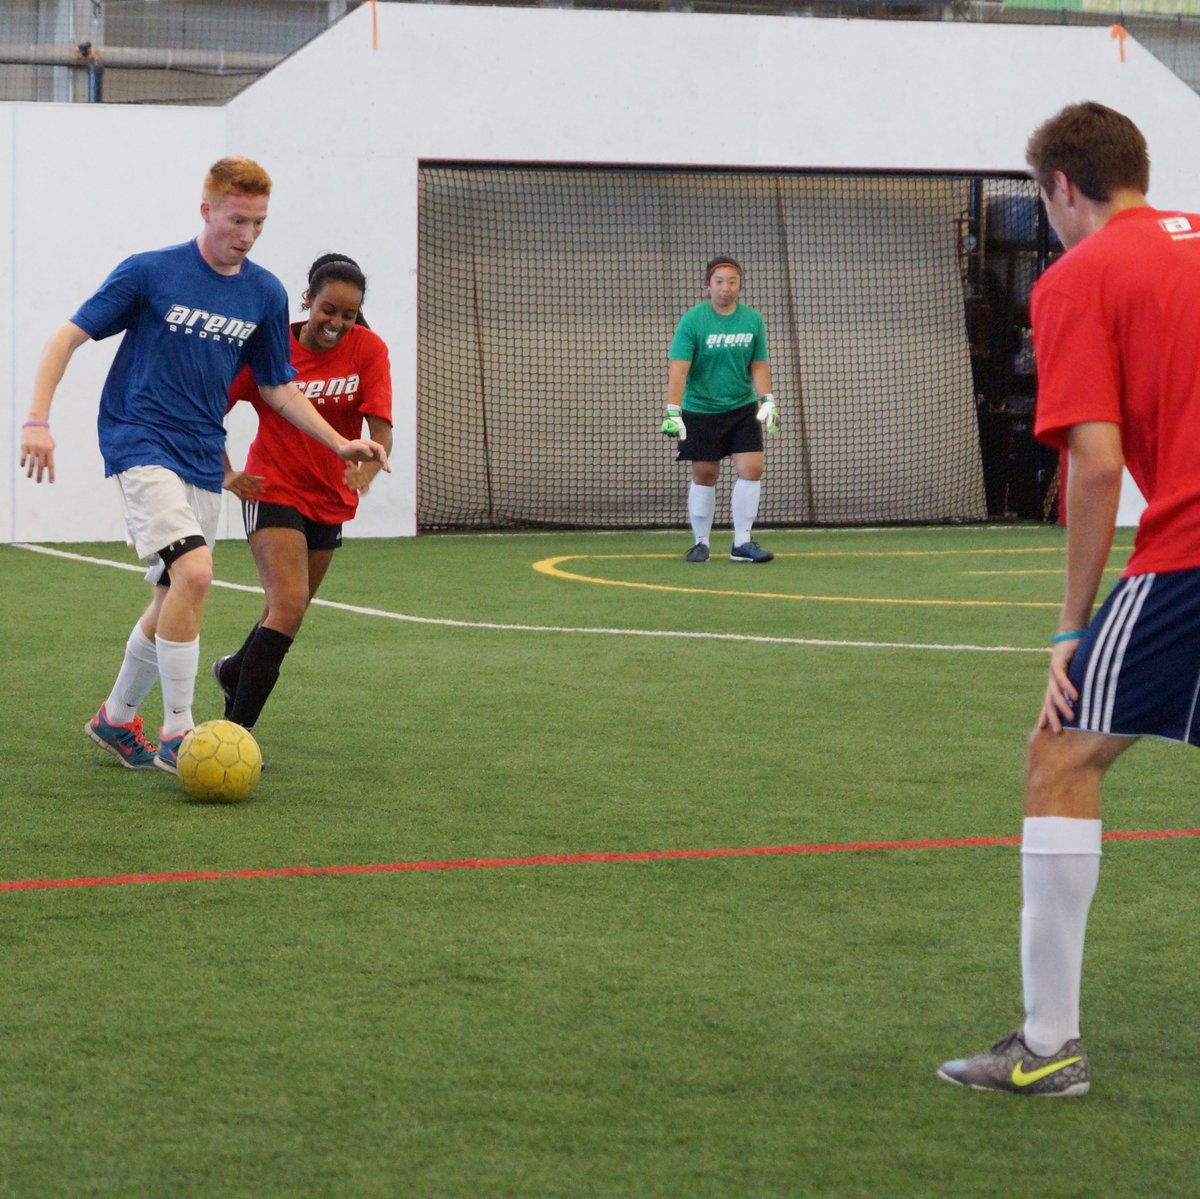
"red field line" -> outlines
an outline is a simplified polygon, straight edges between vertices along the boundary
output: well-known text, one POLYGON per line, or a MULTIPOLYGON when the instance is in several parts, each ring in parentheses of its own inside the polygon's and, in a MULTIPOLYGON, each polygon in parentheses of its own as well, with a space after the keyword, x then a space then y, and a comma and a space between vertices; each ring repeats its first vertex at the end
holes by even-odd
MULTIPOLYGON (((405 872, 641 862, 732 857, 1006 846, 1019 844, 1019 836, 930 840, 880 841, 739 848, 692 849, 630 852, 600 852, 522 857, 416 861, 385 864, 305 866, 218 871, 190 871, 73 878, 0 881, 0 892, 125 885, 175 883, 225 880, 396 873, 405 872)), ((1200 836, 1200 829, 1106 832, 1104 840, 1158 839, 1200 836)))

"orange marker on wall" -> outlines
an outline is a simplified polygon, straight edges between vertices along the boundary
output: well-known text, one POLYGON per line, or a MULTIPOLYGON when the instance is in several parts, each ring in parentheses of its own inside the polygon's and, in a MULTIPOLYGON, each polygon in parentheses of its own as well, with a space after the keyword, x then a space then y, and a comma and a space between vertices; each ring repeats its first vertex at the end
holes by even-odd
POLYGON ((1119 56, 1122 63, 1126 62, 1125 49, 1125 39, 1129 36, 1127 30, 1122 26, 1118 24, 1114 24, 1111 28, 1109 37, 1118 39, 1119 45, 1119 56))

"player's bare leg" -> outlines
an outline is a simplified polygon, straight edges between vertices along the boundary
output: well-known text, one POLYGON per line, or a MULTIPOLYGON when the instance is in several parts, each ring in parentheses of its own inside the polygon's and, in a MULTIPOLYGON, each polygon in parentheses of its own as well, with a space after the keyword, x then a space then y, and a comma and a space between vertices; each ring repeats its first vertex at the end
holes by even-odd
POLYGON ((1134 737, 1115 737, 1096 733, 1073 731, 1058 733, 1039 728, 1030 736, 1027 756, 1025 813, 1027 817, 1062 817, 1080 819, 1099 819, 1101 782, 1105 774, 1118 757, 1138 740, 1134 737))
POLYGON ((240 651, 233 698, 228 710, 230 719, 248 728, 254 727, 279 676, 283 660, 300 629, 308 604, 323 580, 332 560, 333 550, 309 550, 303 533, 296 529, 266 526, 250 535, 250 543, 266 595, 266 603, 261 621, 240 651))
POLYGON ((324 578, 332 561, 334 550, 310 550, 302 533, 289 528, 269 527, 256 531, 249 539, 263 585, 266 598, 261 624, 293 638, 298 634, 308 606, 324 578))
POLYGON ((732 459, 739 479, 745 480, 749 482, 757 482, 761 480, 764 471, 765 457, 763 451, 750 451, 732 454, 732 459))
POLYGON ((158 637, 179 642, 198 639, 205 602, 212 584, 213 564, 211 551, 207 545, 200 545, 183 554, 172 562, 169 568, 171 584, 168 588, 157 589, 165 592, 162 598, 155 596, 158 612, 155 631, 158 637))
POLYGON ((248 538, 266 597, 262 625, 292 638, 298 633, 310 598, 308 561, 309 553, 304 533, 297 529, 278 527, 267 527, 255 531, 248 538))

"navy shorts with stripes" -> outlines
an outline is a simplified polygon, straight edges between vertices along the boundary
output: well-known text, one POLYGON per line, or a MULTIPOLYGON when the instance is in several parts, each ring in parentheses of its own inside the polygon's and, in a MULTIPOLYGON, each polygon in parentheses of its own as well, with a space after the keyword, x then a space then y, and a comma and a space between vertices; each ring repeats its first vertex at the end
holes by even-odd
POLYGON ((1074 721, 1064 723, 1066 727, 1119 736, 1155 736, 1200 746, 1200 729, 1197 718, 1197 696, 1200 689, 1200 568, 1160 574, 1149 573, 1121 579, 1091 622, 1069 666, 1069 677, 1080 693, 1074 721))

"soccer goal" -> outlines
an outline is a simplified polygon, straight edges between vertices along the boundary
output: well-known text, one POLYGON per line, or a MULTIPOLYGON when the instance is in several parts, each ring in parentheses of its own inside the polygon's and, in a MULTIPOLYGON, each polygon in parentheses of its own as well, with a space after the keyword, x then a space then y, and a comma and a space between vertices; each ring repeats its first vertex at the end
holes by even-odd
MULTIPOLYGON (((654 527, 681 523, 687 467, 674 462, 673 444, 659 434, 670 336, 682 311, 703 300, 703 264, 716 253, 730 254, 744 266, 743 300, 763 312, 783 432, 768 444, 760 525, 836 525, 981 521, 990 517, 981 440, 978 345, 968 317, 986 182, 957 176, 517 166, 425 162, 420 171, 418 526, 423 530, 522 527, 654 527)), ((997 179, 1004 191, 1036 195, 1032 183, 997 179)))

